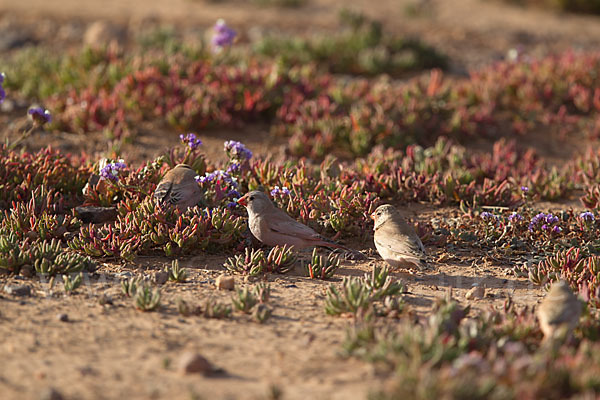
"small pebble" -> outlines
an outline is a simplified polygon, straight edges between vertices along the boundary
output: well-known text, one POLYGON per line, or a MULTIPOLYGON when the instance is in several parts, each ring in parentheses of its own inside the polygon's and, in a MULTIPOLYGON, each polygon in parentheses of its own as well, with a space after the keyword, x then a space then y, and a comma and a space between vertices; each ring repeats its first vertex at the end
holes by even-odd
POLYGON ((69 322, 69 319, 68 314, 64 313, 61 313, 57 314, 57 320, 61 322, 69 322))
POLYGON ((159 271, 155 273, 154 274, 153 279, 156 284, 161 285, 165 284, 168 280, 169 279, 169 275, 167 272, 163 271, 159 271))
POLYGON ((101 48, 113 41, 121 42, 125 39, 122 31, 115 26, 105 21, 97 21, 90 24, 87 28, 83 36, 83 40, 84 44, 93 48, 101 48))
POLYGON ((485 295, 485 286, 481 286, 478 285, 474 286, 466 293, 465 298, 469 300, 474 299, 482 299, 485 295))
POLYGON ((209 361, 204 358, 203 356, 196 352, 188 351, 181 355, 178 361, 178 369, 180 372, 185 374, 198 373, 206 375, 212 372, 213 368, 209 361))
POLYGON ((44 390, 40 393, 39 399, 42 400, 61 400, 64 398, 62 394, 58 391, 55 389, 50 387, 44 390))
POLYGON ((35 275, 35 271, 33 266, 28 264, 22 266, 19 272, 20 275, 24 277, 29 278, 33 277, 35 275))
POLYGON ((107 305, 113 305, 113 301, 111 297, 105 293, 104 293, 100 295, 98 299, 98 304, 102 306, 107 305))
POLYGON ((217 278, 215 282, 216 287, 221 290, 233 290, 235 287, 235 282, 234 277, 223 274, 218 277, 217 278))
POLYGON ((31 287, 28 285, 22 284, 24 285, 5 285, 4 290, 7 294, 17 296, 30 296, 31 294, 31 287))

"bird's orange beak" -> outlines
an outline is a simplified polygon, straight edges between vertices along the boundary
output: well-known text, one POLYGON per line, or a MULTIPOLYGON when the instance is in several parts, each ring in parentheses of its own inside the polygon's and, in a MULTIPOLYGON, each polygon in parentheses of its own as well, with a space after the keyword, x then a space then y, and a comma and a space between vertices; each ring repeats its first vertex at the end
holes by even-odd
POLYGON ((375 213, 371 213, 373 214, 370 214, 370 218, 373 220, 375 220, 375 213))
POLYGON ((247 204, 247 198, 245 194, 244 196, 243 196, 237 200, 237 203, 243 206, 247 206, 248 202, 247 204))

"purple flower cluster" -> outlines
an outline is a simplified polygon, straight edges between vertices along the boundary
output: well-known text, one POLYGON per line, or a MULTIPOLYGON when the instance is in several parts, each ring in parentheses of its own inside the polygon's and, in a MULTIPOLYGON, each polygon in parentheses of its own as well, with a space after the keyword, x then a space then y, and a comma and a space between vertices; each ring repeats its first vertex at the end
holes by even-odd
POLYGON ((528 193, 529 191, 529 187, 525 186, 521 186, 521 191, 524 193, 528 193))
POLYGON ((589 221, 591 222, 595 221, 595 217, 593 213, 589 211, 587 211, 580 214, 579 217, 585 221, 589 221))
POLYGON ((559 218, 550 214, 539 213, 531 219, 529 226, 529 231, 533 231, 535 227, 539 226, 541 223, 541 230, 550 230, 553 232, 558 233, 563 230, 558 226, 551 226, 559 222, 559 218))
POLYGON ((2 72, 1 74, 0 72, 0 102, 1 104, 4 100, 6 96, 6 93, 3 87, 3 85, 5 78, 6 74, 2 72))
POLYGON ((202 184, 207 183, 222 183, 230 186, 234 188, 238 188, 238 185, 235 178, 231 176, 227 171, 217 170, 211 173, 205 173, 205 175, 196 177, 196 181, 202 184))
POLYGON ((49 111, 44 109, 40 107, 33 107, 28 110, 28 113, 36 124, 43 125, 52 121, 52 117, 49 111))
POLYGON ((523 217, 519 214, 516 212, 514 212, 508 217, 509 221, 513 222, 515 221, 519 221, 523 220, 523 217))
POLYGON ((240 161, 244 161, 248 160, 252 157, 252 153, 245 145, 240 142, 231 140, 224 143, 224 150, 228 153, 229 157, 240 161))
POLYGON ((223 19, 218 19, 213 29, 215 33, 212 38, 211 43, 213 48, 216 52, 220 51, 225 47, 231 45, 237 35, 236 31, 227 26, 223 19))
POLYGON ((187 135, 183 135, 183 134, 180 135, 180 139, 183 143, 188 145, 191 150, 195 150, 196 149, 200 146, 202 145, 202 141, 198 138, 197 138, 196 134, 192 133, 188 133, 187 135))
POLYGON ((100 174, 101 178, 104 179, 111 180, 117 182, 119 179, 118 175, 120 171, 126 169, 127 165, 121 160, 121 161, 108 164, 102 168, 101 167, 100 174))
POLYGON ((217 170, 210 173, 205 173, 205 176, 196 176, 196 181, 201 184, 211 185, 211 187, 215 192, 215 200, 220 201, 224 199, 231 200, 226 205, 227 208, 232 208, 237 206, 236 200, 242 196, 238 191, 238 185, 236 177, 231 176, 229 172, 221 170, 217 170))
POLYGON ((291 193, 289 189, 285 187, 280 188, 279 186, 275 186, 274 189, 272 189, 270 193, 272 197, 279 196, 289 195, 291 193))
POLYGON ((498 219, 499 217, 492 213, 485 211, 481 213, 480 216, 483 219, 498 219))

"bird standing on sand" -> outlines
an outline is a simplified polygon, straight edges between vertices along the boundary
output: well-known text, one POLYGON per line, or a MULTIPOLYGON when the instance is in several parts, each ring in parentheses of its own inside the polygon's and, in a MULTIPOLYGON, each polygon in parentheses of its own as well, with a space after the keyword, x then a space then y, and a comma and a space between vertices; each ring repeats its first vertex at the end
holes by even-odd
POLYGON ((374 220, 374 242, 378 252, 383 259, 392 267, 415 267, 422 269, 427 268, 425 249, 420 239, 417 235, 413 227, 407 223, 397 209, 390 205, 380 205, 370 217, 374 220))
POLYGON ((200 187, 195 179, 197 175, 195 171, 189 166, 185 164, 178 164, 172 169, 168 171, 158 185, 154 193, 155 200, 162 204, 167 203, 175 205, 183 211, 190 207, 194 206, 201 200, 203 195, 200 187))
POLYGON ((276 207, 265 193, 258 191, 251 191, 239 199, 238 203, 246 207, 249 217, 249 228, 253 235, 260 241, 265 244, 270 246, 283 245, 293 246, 297 251, 307 247, 321 246, 333 248, 339 248, 346 249, 345 247, 337 244, 323 237, 309 227, 295 220, 282 210, 276 207))
POLYGON ((569 337, 571 333, 578 323, 581 312, 581 303, 573 293, 567 283, 562 280, 553 284, 537 310, 537 314, 540 324, 541 329, 544 334, 545 340, 552 339, 564 340, 569 337))

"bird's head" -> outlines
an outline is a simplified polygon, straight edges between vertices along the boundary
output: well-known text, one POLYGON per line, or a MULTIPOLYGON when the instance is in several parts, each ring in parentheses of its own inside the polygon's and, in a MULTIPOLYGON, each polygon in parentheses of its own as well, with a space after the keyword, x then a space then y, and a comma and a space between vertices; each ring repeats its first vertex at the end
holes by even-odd
POLYGON ((373 220, 375 224, 374 229, 376 229, 384 223, 389 220, 397 216, 400 217, 400 215, 397 209, 391 205, 385 204, 378 207, 370 216, 373 220))
POLYGON ((263 192, 259 191, 253 191, 246 194, 236 201, 247 209, 249 213, 256 214, 260 214, 269 209, 270 208, 274 207, 271 201, 267 195, 263 192))

